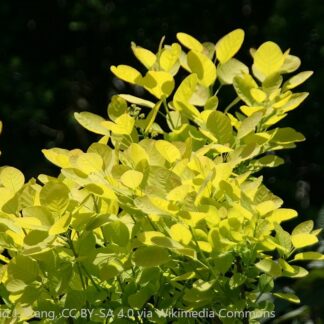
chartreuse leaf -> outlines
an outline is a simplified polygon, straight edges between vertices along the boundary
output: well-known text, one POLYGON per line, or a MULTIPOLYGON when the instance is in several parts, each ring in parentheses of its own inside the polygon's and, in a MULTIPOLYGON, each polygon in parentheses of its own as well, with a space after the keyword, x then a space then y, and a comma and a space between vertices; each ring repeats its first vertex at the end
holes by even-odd
POLYGON ((216 79, 216 68, 212 61, 207 57, 203 54, 196 51, 191 50, 187 55, 187 59, 188 65, 193 73, 196 73, 199 81, 203 86, 208 87, 214 83, 216 79))
POLYGON ((301 233, 297 234, 293 234, 291 237, 292 243, 294 247, 298 249, 301 248, 307 247, 317 243, 318 241, 318 240, 317 236, 313 234, 304 233, 301 233))
POLYGON ((188 48, 188 49, 193 50, 200 52, 202 52, 204 48, 202 44, 196 39, 192 36, 189 35, 185 33, 180 33, 182 32, 176 34, 177 38, 181 44, 188 48))
POLYGON ((232 143, 233 139, 232 127, 231 124, 230 119, 223 113, 219 111, 212 111, 207 118, 206 127, 215 137, 217 140, 219 144, 228 144, 232 143))
POLYGON ((235 77, 238 76, 249 73, 249 70, 247 66, 238 60, 234 58, 231 58, 226 62, 222 64, 218 64, 217 69, 217 74, 218 78, 222 84, 232 84, 235 77))
POLYGON ((108 129, 113 133, 117 135, 130 135, 134 127, 135 123, 135 119, 126 113, 121 115, 115 119, 115 122, 107 121, 103 121, 102 124, 104 127, 108 129))
POLYGON ((23 173, 17 169, 13 167, 7 166, 9 167, 4 167, 0 169, 0 185, 1 185, 9 190, 13 193, 15 193, 21 189, 24 184, 25 180, 23 173))
POLYGON ((149 71, 141 81, 141 85, 148 91, 152 94, 159 99, 161 99, 164 95, 164 97, 168 97, 172 92, 174 88, 175 84, 174 80, 171 74, 167 72, 161 71, 149 71))
POLYGON ((192 235, 190 231, 185 225, 181 224, 175 224, 171 226, 170 231, 171 237, 175 240, 180 242, 186 245, 190 243, 192 239, 192 235))
POLYGON ((66 213, 55 221, 55 222, 51 227, 49 231, 49 235, 57 235, 66 232, 70 224, 71 220, 71 214, 67 213, 66 213))
POLYGON ((181 154, 179 150, 176 146, 172 144, 167 141, 163 140, 158 140, 155 144, 155 146, 158 151, 168 162, 172 163, 181 158, 181 154))
POLYGON ((129 66, 125 65, 118 65, 117 67, 115 66, 111 66, 110 70, 115 76, 124 81, 134 84, 140 84, 142 77, 141 73, 135 69, 129 66))
POLYGON ((234 56, 238 51, 242 45, 244 40, 244 31, 241 29, 237 29, 222 37, 216 44, 216 53, 217 59, 221 62, 219 63, 224 63, 226 62, 234 56))
POLYGON ((255 81, 250 74, 244 74, 243 75, 234 77, 233 84, 234 87, 236 92, 240 99, 244 101, 247 105, 252 106, 256 100, 252 97, 251 93, 251 89, 257 88, 258 87, 255 81))
POLYGON ((120 96, 115 95, 115 96, 112 97, 111 101, 108 106, 107 111, 109 117, 112 121, 116 121, 117 118, 124 114, 127 110, 127 103, 125 99, 120 96))
POLYGON ((41 205, 46 207, 51 211, 61 214, 64 212, 67 207, 69 203, 69 190, 67 186, 62 183, 52 182, 48 182, 42 189, 40 192, 39 197, 41 205))
POLYGON ((66 168, 70 166, 70 151, 64 149, 58 148, 54 148, 50 149, 43 149, 42 152, 46 158, 48 160, 52 163, 62 168, 66 168))
POLYGON ((318 252, 302 252, 304 253, 299 253, 294 256, 294 260, 298 261, 301 260, 324 260, 324 255, 318 252))
POLYGON ((169 72, 174 76, 177 72, 180 66, 179 60, 181 53, 181 47, 179 44, 175 43, 170 46, 166 46, 163 50, 160 56, 159 61, 160 66, 164 71, 169 72))
MULTIPOLYGON (((154 107, 154 103, 150 101, 146 100, 145 100, 141 98, 126 94, 119 94, 118 96, 126 100, 126 101, 131 103, 134 104, 145 107, 152 108, 154 107)), ((121 112, 123 113, 125 110, 121 112)))
POLYGON ((111 260, 101 266, 100 271, 100 279, 103 280, 109 280, 115 277, 121 273, 124 270, 122 265, 120 261, 115 259, 111 260))
POLYGON ((103 226, 103 233, 106 241, 108 241, 116 244, 120 246, 126 246, 129 242, 130 234, 129 230, 127 226, 124 222, 117 220, 103 226))
POLYGON ((281 222, 297 217, 298 213, 295 210, 291 209, 282 208, 274 210, 270 213, 267 219, 272 222, 280 224, 281 222))
POLYGON ((289 73, 293 72, 298 69, 301 63, 300 59, 296 56, 292 55, 286 55, 284 63, 280 70, 281 73, 289 73))
POLYGON ((280 265, 274 261, 270 259, 265 259, 261 260, 255 265, 258 269, 275 278, 280 276, 282 271, 280 265))
POLYGON ((287 80, 284 84, 283 87, 285 89, 292 89, 298 86, 304 82, 310 77, 312 76, 313 72, 314 71, 303 71, 305 72, 301 72, 287 80))
POLYGON ((95 114, 88 112, 82 112, 80 113, 75 113, 74 116, 75 118, 81 126, 94 133, 102 135, 109 135, 109 133, 107 129, 101 125, 101 122, 105 119, 95 114))
POLYGON ((140 172, 135 170, 129 170, 122 174, 121 178, 121 182, 126 186, 132 189, 135 189, 139 187, 143 179, 143 173, 140 172))
POLYGON ((273 295, 281 299, 287 300, 287 301, 298 304, 299 302, 300 304, 300 300, 295 294, 289 293, 274 293, 273 295))
POLYGON ((253 74, 261 81, 262 81, 269 76, 279 71, 283 65, 285 60, 285 57, 278 45, 273 42, 269 41, 262 44, 256 51, 254 55, 253 74))
POLYGON ((77 158, 76 164, 80 171, 81 170, 83 173, 88 174, 98 172, 102 170, 103 165, 103 161, 100 155, 96 153, 84 153, 77 158))
POLYGON ((237 134, 237 138, 240 139, 247 135, 251 132, 255 130, 256 126, 258 125, 261 120, 263 116, 263 113, 261 112, 255 112, 250 116, 244 119, 241 123, 238 130, 237 134))
POLYGON ((133 41, 131 44, 131 48, 136 58, 148 69, 149 69, 153 66, 156 61, 156 55, 150 51, 146 49, 136 45, 133 41))
POLYGON ((292 232, 292 236, 293 235, 305 233, 311 233, 311 230, 312 232, 314 226, 314 222, 311 220, 307 220, 309 221, 305 221, 297 225, 292 232))
POLYGON ((152 267, 159 266, 166 263, 170 261, 170 257, 167 249, 156 246, 148 246, 144 247, 141 247, 136 250, 133 255, 133 260, 136 265, 144 267, 152 267))

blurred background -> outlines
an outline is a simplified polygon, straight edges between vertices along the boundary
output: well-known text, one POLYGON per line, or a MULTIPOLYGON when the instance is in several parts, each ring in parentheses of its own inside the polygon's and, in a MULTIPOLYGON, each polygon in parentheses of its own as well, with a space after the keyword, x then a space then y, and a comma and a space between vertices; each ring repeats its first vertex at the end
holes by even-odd
MULTIPOLYGON (((70 149, 78 147, 84 149, 96 138, 79 127, 73 118, 73 112, 86 110, 105 116, 107 104, 112 95, 123 90, 124 85, 113 78, 109 70, 110 65, 124 64, 137 65, 129 47, 131 41, 156 52, 161 36, 166 35, 166 44, 175 41, 175 34, 180 31, 192 34, 201 41, 214 41, 235 28, 244 28, 247 37, 239 56, 246 64, 252 62, 248 51, 250 47, 257 47, 266 40, 276 41, 283 50, 291 47, 291 53, 302 58, 301 70, 315 70, 315 75, 298 90, 310 92, 310 96, 302 105, 281 122, 281 126, 290 126, 305 134, 307 141, 299 144, 296 149, 281 153, 287 162, 284 166, 264 172, 266 185, 285 200, 285 206, 299 211, 298 223, 304 219, 313 219, 317 226, 324 226, 324 127, 324 93, 323 89, 324 75, 324 0, 280 0, 268 1, 246 0, 189 0, 185 1, 157 0, 152 1, 102 0, 81 0, 77 1, 59 0, 38 1, 34 0, 22 1, 0 1, 0 119, 4 124, 4 131, 0 138, 1 152, 0 165, 9 164, 22 170, 28 179, 42 173, 57 175, 59 171, 50 165, 42 156, 41 149, 57 146, 70 149)), ((302 301, 301 305, 294 306, 283 302, 277 302, 277 323, 323 323, 324 313, 324 272, 323 263, 313 262, 308 266, 311 276, 297 282, 282 280, 277 285, 295 289, 302 301)), ((294 226, 295 222, 289 222, 288 228, 294 226)), ((323 244, 317 248, 323 251, 323 244)))

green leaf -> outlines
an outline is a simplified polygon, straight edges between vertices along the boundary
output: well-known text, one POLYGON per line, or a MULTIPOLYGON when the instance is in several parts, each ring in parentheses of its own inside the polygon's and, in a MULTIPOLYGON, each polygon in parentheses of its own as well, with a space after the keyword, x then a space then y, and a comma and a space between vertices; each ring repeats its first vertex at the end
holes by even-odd
POLYGON ((295 210, 291 209, 281 208, 275 210, 269 215, 267 219, 272 222, 280 224, 283 221, 285 221, 296 217, 298 214, 295 210))
POLYGON ((111 101, 108 106, 107 112, 109 117, 112 121, 116 121, 116 119, 127 112, 127 106, 126 99, 122 98, 122 95, 116 95, 112 97, 111 101))
POLYGON ((217 69, 217 74, 218 78, 222 84, 232 84, 236 76, 240 76, 244 74, 248 74, 249 70, 247 66, 238 60, 234 58, 231 58, 226 62, 222 64, 218 64, 217 69))
POLYGON ((71 222, 71 214, 67 213, 66 214, 57 219, 53 225, 51 227, 49 231, 49 235, 57 235, 66 232, 71 222))
POLYGON ((272 260, 268 259, 264 259, 255 264, 255 265, 258 269, 275 278, 281 276, 281 268, 279 264, 272 260))
POLYGON ((244 40, 244 31, 241 29, 236 29, 223 37, 217 42, 215 47, 217 59, 222 63, 226 62, 234 56, 238 51, 242 45, 244 40))
POLYGON ((96 153, 82 153, 77 159, 76 164, 79 170, 86 174, 94 173, 102 171, 103 164, 103 160, 101 156, 96 153))
POLYGON ((15 193, 21 189, 24 184, 25 180, 23 173, 17 169, 13 167, 7 166, 9 167, 2 167, 0 170, 0 184, 11 191, 13 193, 15 193))
POLYGON ((190 51, 187 55, 187 59, 188 65, 193 73, 196 73, 199 81, 203 86, 208 87, 214 83, 216 79, 216 68, 213 62, 206 56, 196 51, 190 51))
POLYGON ((238 287, 242 285, 246 281, 247 277, 243 274, 236 272, 238 273, 234 273, 234 275, 230 278, 229 283, 230 288, 233 289, 238 287))
POLYGON ((291 293, 274 293, 273 295, 281 299, 286 300, 290 302, 298 304, 299 302, 300 304, 300 299, 295 295, 291 293))
POLYGON ((107 129, 101 125, 102 121, 104 121, 104 118, 95 114, 88 112, 82 112, 80 113, 74 113, 75 118, 81 126, 94 133, 102 135, 109 135, 109 133, 107 129))
POLYGON ((180 33, 182 32, 176 34, 177 38, 181 44, 191 50, 195 50, 199 52, 202 52, 204 48, 203 46, 198 40, 191 36, 185 33, 180 33))
POLYGON ((140 84, 142 79, 142 76, 140 72, 133 68, 129 66, 125 65, 118 65, 117 67, 115 66, 111 66, 110 70, 115 76, 124 81, 134 84, 140 84))
POLYGON ((253 88, 257 88, 258 87, 252 76, 248 74, 244 74, 243 76, 238 76, 234 77, 233 84, 234 87, 236 92, 240 99, 244 101, 247 105, 252 106, 254 106, 253 105, 255 101, 251 94, 250 90, 253 88))
POLYGON ((231 123, 229 118, 223 113, 219 111, 212 111, 209 115, 206 124, 206 128, 216 137, 219 144, 231 144, 233 140, 233 135, 231 123))
POLYGON ((271 143, 272 142, 283 144, 296 142, 300 142, 305 140, 305 137, 300 133, 289 127, 286 127, 282 128, 277 128, 269 132, 273 135, 271 139, 271 143))
POLYGON ((50 211, 55 212, 62 214, 65 210, 67 207, 69 203, 69 190, 67 186, 62 183, 50 182, 49 182, 41 189, 40 194, 40 201, 41 205, 47 207, 50 211))
POLYGON ((148 246, 146 247, 141 247, 136 250, 133 255, 133 259, 136 265, 144 267, 152 267, 159 266, 166 263, 170 261, 169 253, 168 253, 167 249, 156 246, 148 246))
POLYGON ((103 233, 106 241, 108 241, 116 244, 120 246, 126 246, 129 242, 130 237, 130 233, 128 228, 126 224, 121 221, 117 220, 103 226, 103 233))

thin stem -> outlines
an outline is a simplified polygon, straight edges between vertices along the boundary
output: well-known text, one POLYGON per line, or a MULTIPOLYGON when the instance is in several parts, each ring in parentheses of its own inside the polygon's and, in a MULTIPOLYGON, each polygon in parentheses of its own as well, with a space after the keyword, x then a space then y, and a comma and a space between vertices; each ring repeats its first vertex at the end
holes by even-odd
POLYGON ((239 99, 241 98, 237 97, 225 108, 224 112, 226 113, 234 106, 241 100, 239 99))
POLYGON ((216 91, 215 90, 214 96, 218 96, 217 95, 223 86, 223 84, 220 84, 216 91))
POLYGON ((175 129, 175 125, 173 123, 170 113, 167 102, 165 97, 163 97, 163 104, 165 109, 170 121, 172 128, 175 129))

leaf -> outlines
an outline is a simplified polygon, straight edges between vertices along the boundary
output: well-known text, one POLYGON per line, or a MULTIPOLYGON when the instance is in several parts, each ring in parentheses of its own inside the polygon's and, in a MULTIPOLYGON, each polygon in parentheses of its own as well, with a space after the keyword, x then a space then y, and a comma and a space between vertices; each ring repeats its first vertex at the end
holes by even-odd
POLYGON ((103 226, 103 229, 102 229, 105 240, 116 244, 119 246, 126 246, 129 242, 130 237, 130 233, 128 228, 126 224, 121 221, 117 220, 103 226))
POLYGON ((272 155, 267 155, 253 162, 253 166, 260 167, 276 167, 280 165, 284 164, 284 160, 281 158, 275 155, 271 154, 272 155))
POLYGON ((70 167, 70 155, 68 150, 59 148, 53 148, 51 149, 43 149, 42 152, 46 158, 48 160, 55 165, 60 167, 61 168, 65 168, 70 167))
POLYGON ((292 110, 299 106, 304 100, 308 97, 309 93, 305 92, 301 93, 296 93, 292 95, 287 103, 281 107, 281 109, 283 112, 287 112, 292 110))
POLYGON ((318 241, 318 239, 316 235, 305 233, 300 233, 298 234, 293 234, 291 237, 292 243, 294 247, 298 249, 313 245, 314 243, 315 245, 318 241))
POLYGON ((0 184, 2 184, 5 188, 9 189, 12 193, 16 193, 18 191, 23 187, 25 180, 23 173, 17 169, 13 167, 7 166, 9 167, 2 167, 0 170, 0 184))
POLYGON ((253 131, 254 132, 256 127, 259 123, 261 120, 263 116, 263 113, 261 112, 255 112, 250 116, 244 119, 241 123, 238 130, 237 134, 237 138, 240 139, 247 135, 251 132, 253 131))
POLYGON ((136 250, 133 255, 133 259, 135 263, 137 266, 148 267, 152 267, 159 266, 170 261, 169 253, 168 253, 167 249, 156 246, 148 246, 146 247, 141 247, 136 250))
POLYGON ((134 294, 130 295, 127 300, 128 300, 129 305, 134 309, 141 309, 153 294, 153 292, 149 285, 142 288, 134 294))
POLYGON ((79 113, 74 113, 75 118, 81 126, 94 133, 102 135, 109 135, 109 133, 107 129, 101 125, 101 122, 105 120, 101 116, 88 112, 83 112, 79 113))
POLYGON ((279 264, 272 260, 268 259, 264 259, 255 264, 255 265, 258 269, 273 277, 277 277, 281 276, 281 268, 279 265, 279 264))
POLYGON ((274 293, 273 295, 281 299, 287 300, 287 301, 298 304, 299 302, 300 304, 300 300, 295 294, 289 293, 274 293))
POLYGON ((176 36, 180 43, 186 47, 191 50, 196 50, 194 51, 202 52, 204 48, 203 46, 198 40, 191 36, 185 33, 179 32, 176 36))
POLYGON ((241 100, 243 100, 247 105, 252 106, 253 106, 255 100, 254 99, 251 94, 250 90, 253 88, 257 88, 258 87, 255 81, 250 74, 243 74, 243 76, 236 76, 233 81, 233 85, 237 94, 241 100))
POLYGON ((216 79, 216 68, 213 62, 207 57, 203 54, 200 53, 196 51, 190 51, 187 55, 187 59, 188 65, 193 73, 196 73, 199 81, 203 86, 208 87, 214 83, 216 79))
POLYGON ((99 154, 95 153, 84 153, 78 157, 76 163, 77 166, 79 170, 86 174, 94 173, 102 171, 103 164, 103 160, 99 154))
POLYGON ((112 133, 116 134, 117 135, 129 135, 132 133, 135 123, 135 119, 126 113, 124 113, 115 119, 115 122, 107 121, 102 122, 102 125, 108 129, 112 131, 112 133))
POLYGON ((181 154, 179 150, 176 146, 172 144, 167 141, 163 140, 158 140, 155 144, 155 146, 158 151, 164 158, 166 160, 170 163, 172 163, 181 158, 181 154))
MULTIPOLYGON (((119 94, 118 96, 124 99, 128 102, 141 106, 151 108, 153 108, 155 104, 153 102, 146 100, 143 99, 138 97, 126 94, 119 94)), ((126 111, 125 109, 122 113, 126 111)))
POLYGON ((291 209, 281 208, 275 210, 269 215, 267 219, 272 222, 280 224, 283 221, 285 221, 296 217, 298 214, 295 210, 291 209))
POLYGON ((136 58, 148 69, 149 69, 153 66, 156 61, 156 55, 150 51, 137 45, 133 42, 132 41, 131 48, 136 58))
POLYGON ((303 252, 295 255, 293 260, 295 261, 304 260, 324 260, 324 255, 318 252, 303 252))
POLYGON ((187 245, 191 242, 192 238, 192 235, 190 231, 185 225, 181 224, 175 224, 171 226, 170 230, 171 238, 184 244, 187 245))
POLYGON ((127 112, 127 104, 125 99, 121 97, 123 96, 121 95, 116 95, 112 97, 111 101, 108 106, 107 111, 109 117, 112 121, 116 121, 116 119, 127 112))
POLYGON ((175 84, 174 80, 171 74, 167 72, 161 71, 149 71, 141 81, 141 85, 148 91, 152 94, 159 99, 161 99, 164 95, 164 97, 168 97, 172 92, 174 88, 175 84))
POLYGON ((256 88, 252 88, 250 91, 251 95, 256 102, 260 103, 264 102, 267 97, 266 93, 265 92, 261 90, 256 88))
POLYGON ((293 72, 298 69, 301 63, 300 59, 296 56, 290 55, 286 55, 284 63, 280 70, 281 73, 289 73, 293 72))
POLYGON ((64 212, 67 207, 69 203, 69 190, 67 186, 62 183, 52 182, 48 182, 41 190, 39 196, 40 201, 41 205, 47 207, 50 211, 55 212, 61 214, 64 212))
POLYGON ((179 44, 175 43, 170 46, 164 48, 160 56, 159 60, 160 66, 164 71, 169 72, 173 75, 177 74, 178 69, 180 66, 179 60, 181 53, 181 47, 179 44))
POLYGON ((142 79, 142 76, 140 72, 133 68, 129 66, 125 65, 118 65, 117 67, 115 66, 111 66, 110 70, 115 76, 124 81, 134 84, 140 84, 142 79))
POLYGON ((248 74, 249 70, 247 66, 238 60, 234 58, 231 58, 226 62, 222 64, 218 64, 217 69, 217 74, 218 78, 222 84, 232 84, 236 76, 240 76, 244 74, 248 74))
POLYGON ((122 174, 121 178, 121 182, 126 186, 132 189, 135 189, 139 187, 143 179, 143 173, 140 172, 135 170, 129 170, 122 174))
POLYGON ((231 289, 232 289, 236 288, 240 286, 246 281, 247 277, 243 274, 237 272, 230 278, 229 283, 229 285, 231 289))
POLYGON ((272 136, 271 141, 272 142, 283 144, 295 142, 300 142, 305 140, 305 137, 300 133, 289 127, 286 127, 282 128, 277 128, 269 132, 274 135, 272 136))
POLYGON ((26 256, 20 255, 18 254, 15 258, 14 257, 8 265, 8 270, 7 268, 9 278, 23 281, 25 284, 29 284, 35 280, 37 279, 38 274, 39 270, 38 263, 31 258, 26 256))
POLYGON ((67 213, 66 214, 57 219, 55 222, 51 227, 49 231, 49 235, 57 235, 66 232, 70 224, 71 220, 71 214, 67 213))
POLYGON ((109 280, 117 276, 124 270, 122 265, 120 261, 118 260, 109 260, 108 263, 105 264, 101 267, 100 272, 100 279, 103 280, 109 280))
POLYGON ((236 29, 223 37, 217 42, 215 47, 217 59, 222 63, 225 63, 235 55, 241 47, 243 43, 244 39, 244 31, 241 29, 236 29))
POLYGON ((231 123, 229 118, 223 113, 219 111, 212 111, 209 115, 206 124, 206 128, 216 137, 219 144, 226 144, 230 143, 231 144, 233 140, 233 136, 231 123))
POLYGON ((204 110, 216 110, 218 106, 219 101, 217 96, 213 96, 209 97, 204 106, 204 110))
POLYGON ((284 84, 283 87, 283 89, 292 89, 298 86, 304 82, 313 75, 313 71, 303 71, 305 72, 301 72, 287 80, 284 84))
POLYGON ((311 220, 307 220, 309 221, 305 221, 296 226, 292 232, 292 235, 300 234, 305 233, 311 233, 311 230, 312 232, 314 226, 314 222, 311 220))
POLYGON ((262 81, 269 76, 279 71, 283 65, 285 60, 285 57, 282 52, 278 45, 273 42, 269 41, 262 44, 257 50, 254 55, 254 63, 252 67, 255 76, 261 81, 262 81))

